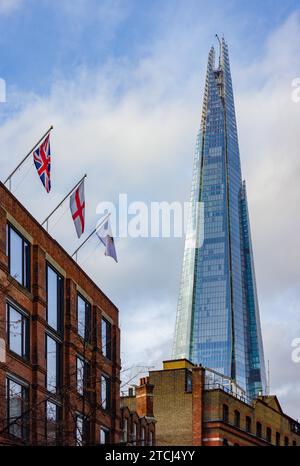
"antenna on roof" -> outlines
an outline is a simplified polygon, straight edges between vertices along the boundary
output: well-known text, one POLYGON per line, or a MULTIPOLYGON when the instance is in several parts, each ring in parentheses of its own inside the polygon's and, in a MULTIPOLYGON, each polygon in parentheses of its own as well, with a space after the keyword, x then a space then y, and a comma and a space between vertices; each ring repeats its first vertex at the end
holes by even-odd
POLYGON ((219 43, 219 67, 221 67, 221 41, 218 35, 219 34, 215 34, 216 37, 219 43))

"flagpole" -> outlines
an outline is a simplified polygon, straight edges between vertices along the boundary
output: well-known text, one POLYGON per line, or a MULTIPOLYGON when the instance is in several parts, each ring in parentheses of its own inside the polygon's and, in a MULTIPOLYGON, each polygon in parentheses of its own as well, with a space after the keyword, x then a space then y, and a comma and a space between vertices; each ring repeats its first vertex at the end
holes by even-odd
POLYGON ((50 127, 45 133, 33 147, 27 154, 13 171, 7 178, 3 184, 5 185, 9 180, 9 189, 11 192, 11 179, 12 177, 19 169, 32 153, 34 150, 40 143, 48 134, 53 129, 53 125, 50 126, 50 127))
POLYGON ((48 222, 51 217, 61 206, 65 201, 76 189, 83 181, 87 176, 87 174, 85 174, 78 182, 73 188, 63 199, 55 208, 47 217, 42 223, 41 225, 43 226, 46 222, 46 229, 48 232, 48 222))
POLYGON ((88 241, 97 231, 97 230, 101 228, 107 220, 111 214, 112 213, 108 213, 105 217, 100 224, 101 225, 97 225, 96 227, 90 234, 83 242, 74 252, 71 257, 75 257, 76 263, 77 261, 77 254, 79 251, 88 241))

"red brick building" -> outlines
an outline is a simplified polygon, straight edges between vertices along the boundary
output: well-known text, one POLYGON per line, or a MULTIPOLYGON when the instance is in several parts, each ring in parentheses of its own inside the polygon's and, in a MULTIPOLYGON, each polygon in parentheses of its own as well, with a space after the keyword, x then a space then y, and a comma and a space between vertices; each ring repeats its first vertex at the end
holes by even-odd
POLYGON ((53 239, 4 186, 0 183, 0 444, 51 445, 55 444, 76 445, 119 442, 120 424, 120 335, 118 325, 118 310, 114 305, 57 242, 53 239))
POLYGON ((254 400, 248 399, 240 388, 229 379, 215 372, 200 366, 196 366, 184 359, 163 362, 163 370, 149 371, 149 382, 153 387, 153 410, 157 421, 156 428, 156 444, 163 446, 226 446, 269 446, 273 445, 288 446, 300 446, 300 423, 286 415, 282 410, 276 396, 261 396, 254 400))
POLYGON ((153 411, 153 392, 154 386, 150 384, 148 378, 142 378, 140 381, 140 385, 129 389, 128 395, 121 397, 121 444, 129 446, 152 446, 156 445, 156 438, 155 434, 156 422, 153 411))

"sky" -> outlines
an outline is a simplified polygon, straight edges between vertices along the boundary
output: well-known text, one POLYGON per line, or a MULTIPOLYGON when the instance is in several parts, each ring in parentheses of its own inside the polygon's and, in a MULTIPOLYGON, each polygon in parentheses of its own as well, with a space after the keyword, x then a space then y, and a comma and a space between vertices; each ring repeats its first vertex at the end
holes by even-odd
MULTIPOLYGON (((207 56, 211 45, 217 46, 215 33, 224 34, 229 46, 243 175, 246 179, 265 355, 269 361, 271 392, 277 394, 284 410, 293 417, 300 418, 300 364, 292 361, 292 340, 300 337, 299 241, 300 167, 300 103, 292 99, 292 81, 300 75, 300 6, 296 0, 273 1, 213 0, 209 2, 188 0, 0 0, 0 77, 6 81, 6 102, 0 104, 0 176, 2 181, 50 125, 54 124, 51 139, 53 157, 52 192, 50 197, 43 192, 31 163, 26 164, 13 180, 13 192, 40 222, 86 172, 87 231, 91 231, 97 219, 96 207, 100 201, 117 202, 119 193, 126 193, 130 201, 188 201, 190 192, 195 142, 200 121, 207 56)), ((183 252, 183 239, 118 238, 116 242, 119 264, 106 257, 94 238, 80 253, 78 262, 120 309, 122 363, 133 375, 144 367, 160 368, 163 360, 170 358, 183 252)), ((72 254, 79 243, 65 205, 50 224, 50 233, 72 254)))

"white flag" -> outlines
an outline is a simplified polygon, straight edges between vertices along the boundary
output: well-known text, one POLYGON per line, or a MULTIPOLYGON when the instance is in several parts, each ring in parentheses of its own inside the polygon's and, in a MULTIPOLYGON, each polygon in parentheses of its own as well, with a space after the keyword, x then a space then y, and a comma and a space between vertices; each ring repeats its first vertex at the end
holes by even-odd
POLYGON ((70 197, 70 207, 72 216, 78 237, 79 239, 84 232, 85 226, 85 202, 84 185, 84 181, 82 181, 78 188, 74 192, 70 197))
POLYGON ((105 247, 105 255, 108 256, 112 257, 116 262, 118 262, 114 243, 114 239, 112 233, 109 218, 107 218, 103 225, 101 225, 99 229, 95 232, 105 247))

